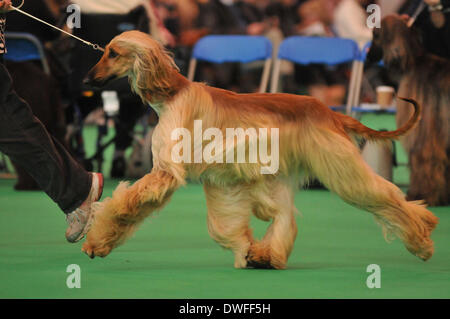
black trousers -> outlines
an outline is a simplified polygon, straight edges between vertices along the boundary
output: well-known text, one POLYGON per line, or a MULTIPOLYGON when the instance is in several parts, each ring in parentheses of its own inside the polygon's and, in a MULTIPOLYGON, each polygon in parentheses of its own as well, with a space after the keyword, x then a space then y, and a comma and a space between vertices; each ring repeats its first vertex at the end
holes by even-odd
POLYGON ((27 171, 52 200, 56 202, 65 214, 69 213, 81 205, 89 194, 92 182, 92 175, 86 171, 75 161, 64 147, 48 133, 44 126, 33 114, 28 104, 17 95, 12 87, 12 80, 0 57, 0 150, 27 171))

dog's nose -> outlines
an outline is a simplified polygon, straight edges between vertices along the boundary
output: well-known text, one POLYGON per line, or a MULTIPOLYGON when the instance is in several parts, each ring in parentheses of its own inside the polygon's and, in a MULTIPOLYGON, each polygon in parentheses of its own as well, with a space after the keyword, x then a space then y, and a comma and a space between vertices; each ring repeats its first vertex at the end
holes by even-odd
POLYGON ((96 79, 89 74, 83 79, 83 85, 90 88, 96 88, 100 87, 101 83, 101 82, 96 79))
POLYGON ((91 85, 92 81, 91 77, 88 75, 82 80, 84 81, 82 81, 84 85, 91 85))
POLYGON ((83 84, 89 86, 95 85, 94 84, 94 76, 95 72, 93 67, 92 69, 90 69, 86 75, 83 80, 83 84))

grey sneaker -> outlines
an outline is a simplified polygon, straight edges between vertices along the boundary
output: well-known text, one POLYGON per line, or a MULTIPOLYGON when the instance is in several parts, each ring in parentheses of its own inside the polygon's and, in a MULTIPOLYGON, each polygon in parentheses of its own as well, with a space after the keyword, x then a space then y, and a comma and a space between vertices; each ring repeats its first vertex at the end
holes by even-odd
POLYGON ((92 173, 92 184, 90 192, 87 199, 85 201, 81 206, 72 212, 66 215, 66 220, 68 224, 68 227, 65 234, 67 241, 71 243, 75 243, 81 240, 85 236, 89 229, 92 221, 91 207, 94 202, 98 201, 101 197, 103 189, 103 175, 100 173, 92 173))

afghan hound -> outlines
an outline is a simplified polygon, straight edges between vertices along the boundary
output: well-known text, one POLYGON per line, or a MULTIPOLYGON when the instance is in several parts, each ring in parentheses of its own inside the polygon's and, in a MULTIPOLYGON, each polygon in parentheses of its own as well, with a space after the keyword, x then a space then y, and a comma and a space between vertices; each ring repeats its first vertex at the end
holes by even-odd
MULTIPOLYGON (((398 82, 398 95, 412 97, 423 106, 422 118, 417 126, 409 135, 402 138, 401 142, 408 154, 411 176, 407 199, 414 200, 423 199, 429 206, 444 206, 450 204, 450 62, 445 59, 426 53, 415 30, 408 27, 404 19, 399 16, 389 16, 383 19, 380 29, 374 29, 374 36, 373 43, 368 55, 369 61, 376 61, 382 58, 390 73, 394 74, 394 81, 398 82)), ((402 126, 411 115, 410 107, 401 100, 397 107, 397 114, 396 119, 398 127, 402 126)))
POLYGON ((145 218, 165 205, 177 188, 184 184, 187 177, 199 178, 203 183, 207 201, 209 233, 214 240, 235 254, 235 268, 285 268, 297 234, 294 201, 294 192, 299 182, 315 177, 350 204, 371 212, 382 227, 386 237, 396 236, 402 240, 409 251, 425 261, 432 256, 434 248, 430 235, 439 220, 419 202, 407 202, 402 192, 393 184, 376 175, 363 160, 353 140, 359 136, 371 140, 386 140, 399 137, 413 128, 420 116, 420 105, 408 99, 415 107, 414 116, 401 128, 392 132, 380 132, 369 129, 353 118, 332 111, 314 98, 287 94, 239 94, 189 81, 179 73, 172 59, 161 45, 144 33, 129 31, 114 38, 106 48, 104 55, 88 74, 86 81, 98 87, 115 78, 128 77, 133 90, 160 115, 159 122, 154 131, 152 144, 153 170, 131 186, 126 181, 119 184, 112 197, 98 204, 94 211, 95 216, 82 249, 90 257, 104 257, 128 238, 145 218), (265 144, 274 152, 272 145, 278 143, 278 169, 270 173, 262 173, 267 162, 261 158, 254 163, 247 158, 252 138, 258 139, 260 147, 265 144), (201 120, 207 138, 198 142, 194 141, 179 151, 180 136, 174 132, 197 134, 194 122, 201 120), (262 240, 254 239, 249 225, 252 214, 262 220, 272 222, 262 240), (224 152, 219 147, 210 153, 217 160, 198 160, 199 150, 207 146, 208 138, 218 145, 228 145, 224 152), (225 134, 228 129, 237 127, 246 131, 244 138, 225 134), (182 162, 173 160, 174 149, 181 155, 195 160, 182 162), (235 160, 243 141, 245 146, 245 161, 235 160), (252 128, 266 129, 270 134, 253 135, 247 132, 252 128))

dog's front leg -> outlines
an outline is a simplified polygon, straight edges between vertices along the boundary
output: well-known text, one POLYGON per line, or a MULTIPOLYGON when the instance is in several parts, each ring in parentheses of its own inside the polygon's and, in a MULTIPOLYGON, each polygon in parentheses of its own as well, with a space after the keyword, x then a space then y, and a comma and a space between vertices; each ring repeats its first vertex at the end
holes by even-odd
POLYGON ((111 250, 123 243, 128 238, 133 234, 139 224, 149 215, 156 210, 161 209, 168 201, 173 193, 183 182, 176 178, 168 172, 154 169, 151 173, 138 180, 134 185, 130 186, 124 182, 120 183, 114 192, 112 198, 108 198, 94 209, 95 218, 82 249, 87 254, 92 258, 96 256, 104 257, 109 254, 111 250))

